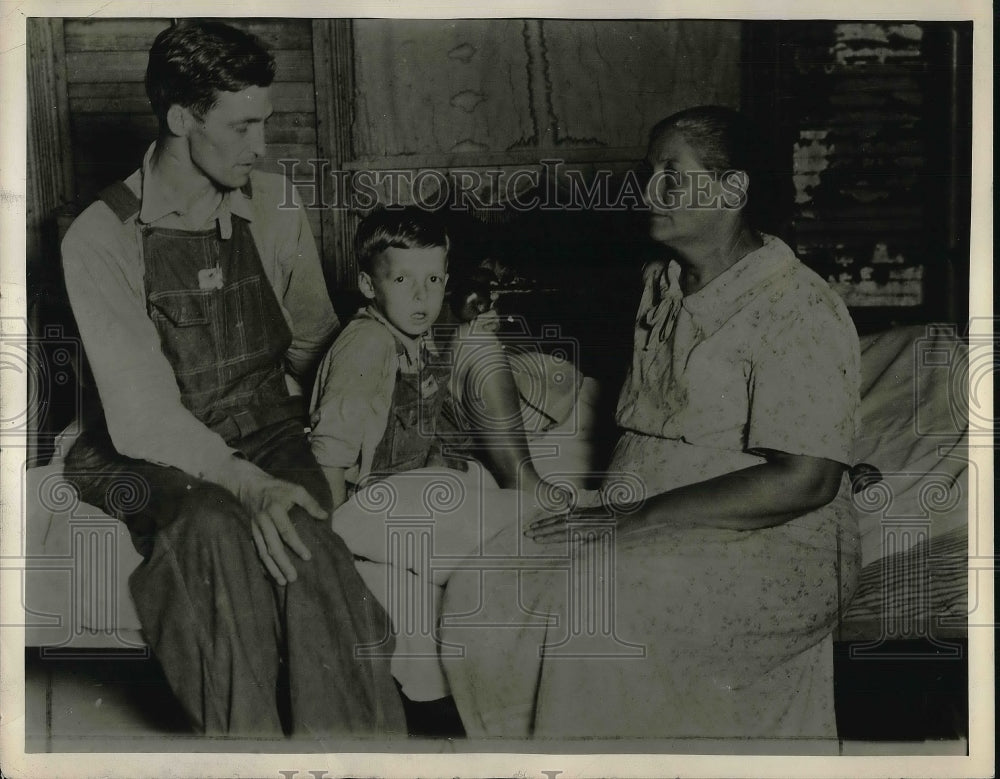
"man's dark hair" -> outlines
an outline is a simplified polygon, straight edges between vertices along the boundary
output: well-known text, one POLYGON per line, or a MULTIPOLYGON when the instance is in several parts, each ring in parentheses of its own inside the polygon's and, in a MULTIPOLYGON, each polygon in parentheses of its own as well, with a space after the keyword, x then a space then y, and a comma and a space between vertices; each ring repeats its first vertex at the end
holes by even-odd
POLYGON ((166 29, 157 36, 150 51, 145 80, 147 94, 153 110, 163 125, 171 105, 177 104, 190 109, 195 115, 202 117, 215 105, 219 92, 237 92, 252 86, 267 87, 272 83, 275 73, 275 60, 258 38, 220 22, 184 20, 166 29))
POLYGON ((357 230, 355 238, 355 250, 360 270, 368 274, 372 273, 375 258, 388 248, 416 249, 443 246, 446 252, 450 249, 450 241, 445 223, 438 215, 417 206, 408 206, 400 209, 377 208, 362 220, 357 230))

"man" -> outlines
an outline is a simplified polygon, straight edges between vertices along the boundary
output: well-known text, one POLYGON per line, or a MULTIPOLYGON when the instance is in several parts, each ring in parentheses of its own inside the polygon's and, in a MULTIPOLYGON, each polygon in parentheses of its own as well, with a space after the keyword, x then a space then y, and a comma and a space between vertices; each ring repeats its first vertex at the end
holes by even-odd
POLYGON ((150 51, 145 87, 161 129, 138 171, 109 188, 71 225, 62 246, 67 287, 103 410, 68 452, 66 470, 84 498, 125 521, 144 560, 129 582, 147 639, 196 729, 211 734, 316 736, 405 732, 401 703, 388 669, 387 618, 355 572, 351 554, 329 527, 330 491, 306 441, 304 400, 289 393, 288 377, 307 387, 314 364, 339 327, 325 288, 316 248, 301 206, 283 209, 285 180, 253 169, 264 150, 264 124, 272 110, 270 95, 275 60, 255 38, 220 23, 184 22, 161 32, 150 51), (383 642, 379 657, 361 649, 383 642))

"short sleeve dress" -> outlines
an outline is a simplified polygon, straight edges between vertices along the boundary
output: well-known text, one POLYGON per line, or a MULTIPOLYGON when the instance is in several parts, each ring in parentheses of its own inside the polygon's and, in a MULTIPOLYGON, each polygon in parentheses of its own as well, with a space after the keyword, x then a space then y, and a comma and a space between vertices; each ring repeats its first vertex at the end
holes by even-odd
MULTIPOLYGON (((605 550, 583 547, 568 588, 556 574, 523 575, 517 606, 523 613, 559 615, 544 628, 496 629, 490 648, 468 647, 464 672, 457 662, 451 685, 470 734, 543 737, 734 738, 835 738, 831 634, 840 604, 852 595, 859 567, 858 531, 851 514, 849 482, 845 474, 838 497, 825 507, 775 527, 752 531, 664 528, 620 540, 605 550)), ((764 244, 694 294, 682 296, 676 264, 655 264, 644 270, 644 292, 636 320, 632 363, 618 403, 617 420, 623 431, 604 481, 605 494, 618 502, 655 494, 761 463, 768 450, 814 456, 851 464, 859 401, 859 349, 856 331, 841 300, 777 238, 764 236, 764 244)), ((468 632, 450 637, 476 643, 479 637, 468 632)))

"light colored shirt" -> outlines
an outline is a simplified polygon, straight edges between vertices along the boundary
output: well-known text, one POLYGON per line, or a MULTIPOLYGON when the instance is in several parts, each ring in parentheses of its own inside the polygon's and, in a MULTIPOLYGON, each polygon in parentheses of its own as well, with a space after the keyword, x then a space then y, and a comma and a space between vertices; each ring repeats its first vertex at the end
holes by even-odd
POLYGON ((124 181, 142 202, 138 215, 122 222, 105 203, 97 201, 73 222, 62 244, 63 265, 69 297, 116 449, 125 456, 179 468, 200 478, 208 478, 234 451, 183 406, 173 369, 161 350, 158 332, 147 313, 140 231, 140 225, 201 231, 217 225, 224 240, 232 235, 232 214, 247 219, 265 272, 292 333, 293 341, 285 356, 286 372, 298 381, 307 372, 340 327, 328 296, 316 247, 304 210, 283 176, 256 171, 251 174, 251 197, 236 189, 225 193, 207 219, 198 218, 150 165, 154 144, 146 153, 142 167, 124 181), (294 202, 286 206, 289 192, 294 202))
POLYGON ((764 235, 764 245, 736 263, 697 292, 684 297, 679 286, 679 265, 655 263, 646 269, 644 291, 637 316, 632 367, 620 397, 617 416, 618 424, 626 430, 723 451, 759 453, 768 450, 824 458, 851 465, 859 403, 860 359, 857 334, 844 304, 823 279, 803 265, 780 239, 764 235))
POLYGON ((321 467, 346 469, 345 481, 355 484, 371 471, 375 451, 386 431, 398 371, 415 375, 419 370, 423 349, 433 349, 433 341, 429 337, 411 338, 397 329, 372 305, 360 310, 339 335, 319 366, 309 411, 312 431, 310 438, 313 454, 321 467), (397 350, 397 342, 403 346, 401 355, 397 350))

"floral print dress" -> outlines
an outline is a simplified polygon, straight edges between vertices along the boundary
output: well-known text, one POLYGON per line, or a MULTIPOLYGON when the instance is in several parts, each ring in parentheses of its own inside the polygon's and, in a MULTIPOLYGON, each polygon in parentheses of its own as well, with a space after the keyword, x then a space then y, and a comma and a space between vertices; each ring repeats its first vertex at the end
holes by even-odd
MULTIPOLYGON (((659 738, 835 738, 831 636, 840 604, 852 595, 859 567, 858 531, 850 511, 849 484, 845 475, 837 499, 822 508, 775 527, 748 531, 707 528, 659 528, 623 539, 579 547, 570 566, 554 563, 489 583, 453 577, 445 594, 444 614, 478 612, 478 623, 494 627, 476 630, 456 622, 442 633, 444 640, 465 646, 464 657, 444 664, 468 733, 476 736, 659 738)), ((859 350, 856 332, 842 301, 777 238, 765 235, 763 244, 693 295, 682 296, 676 263, 649 265, 644 272, 644 292, 636 320, 632 364, 618 403, 617 420, 623 431, 604 481, 605 495, 616 500, 656 494, 761 463, 768 449, 850 463, 859 403, 859 350)))

